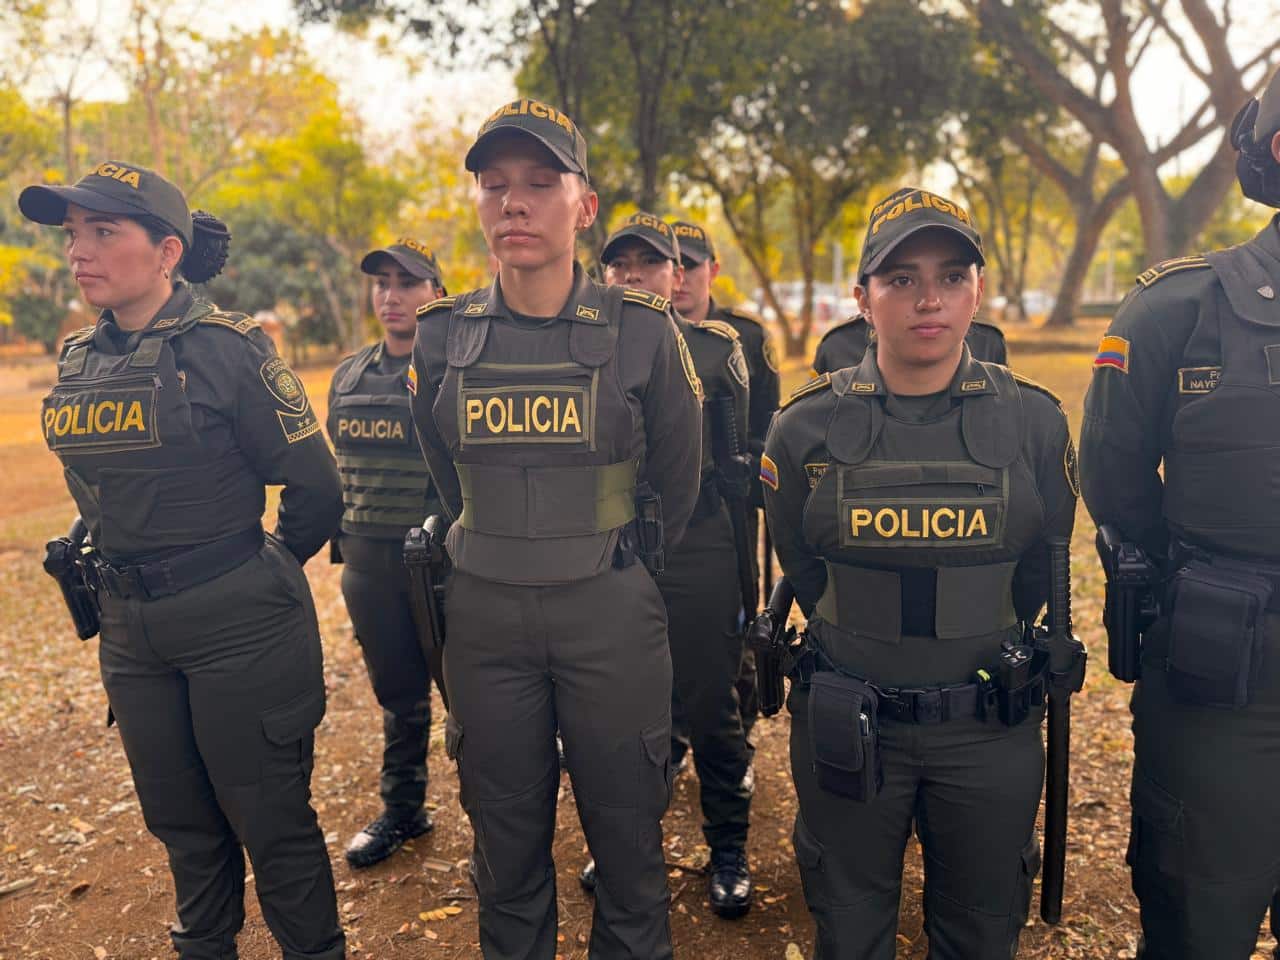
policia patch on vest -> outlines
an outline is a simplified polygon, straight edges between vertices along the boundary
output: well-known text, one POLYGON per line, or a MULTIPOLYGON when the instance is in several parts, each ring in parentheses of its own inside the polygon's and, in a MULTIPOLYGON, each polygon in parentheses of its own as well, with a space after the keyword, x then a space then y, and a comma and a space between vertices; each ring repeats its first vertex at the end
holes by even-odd
POLYGON ((844 545, 865 547, 920 546, 968 546, 995 542, 1001 531, 1003 501, 995 498, 978 498, 952 501, 913 498, 909 500, 846 500, 843 504, 845 523, 841 538, 844 545))
POLYGON ((156 427, 156 385, 148 376, 145 385, 108 387, 96 390, 79 390, 73 393, 55 392, 45 399, 42 417, 47 444, 51 450, 66 454, 145 449, 159 446, 160 442, 156 427))
POLYGON ((349 442, 401 447, 410 443, 412 435, 412 425, 409 412, 396 410, 379 416, 360 414, 340 414, 336 419, 336 430, 335 443, 349 442))
POLYGON ((543 386, 464 387, 460 409, 461 435, 463 444, 539 443, 568 444, 585 444, 592 436, 590 390, 585 387, 559 384, 543 386))
POLYGON ((277 409, 276 414, 286 440, 291 444, 305 439, 320 430, 320 425, 300 382, 284 360, 274 356, 260 366, 260 376, 269 393, 282 409, 277 409))

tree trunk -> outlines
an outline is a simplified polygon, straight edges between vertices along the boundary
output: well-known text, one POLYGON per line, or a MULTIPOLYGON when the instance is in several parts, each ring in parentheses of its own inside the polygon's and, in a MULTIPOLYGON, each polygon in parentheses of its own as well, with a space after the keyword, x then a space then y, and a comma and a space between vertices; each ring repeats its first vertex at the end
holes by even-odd
POLYGON ((1046 322, 1046 326, 1059 328, 1072 325, 1079 307, 1082 288, 1104 230, 1129 193, 1127 180, 1121 180, 1111 186, 1101 198, 1075 205, 1076 230, 1072 246, 1061 277, 1054 306, 1046 322))

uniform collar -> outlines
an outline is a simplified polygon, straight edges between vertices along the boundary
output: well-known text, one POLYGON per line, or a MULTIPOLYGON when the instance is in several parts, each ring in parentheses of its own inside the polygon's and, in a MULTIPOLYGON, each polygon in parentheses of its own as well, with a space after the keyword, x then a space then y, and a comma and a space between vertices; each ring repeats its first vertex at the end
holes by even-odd
POLYGON ((949 388, 950 393, 953 398, 965 399, 969 397, 998 394, 998 389, 982 364, 973 358, 967 341, 962 344, 962 356, 949 388))
MULTIPOLYGON (((593 283, 580 264, 575 261, 573 269, 573 284, 569 297, 556 315, 557 319, 604 326, 609 322, 603 314, 600 288, 593 283)), ((462 310, 465 317, 482 317, 515 320, 502 295, 499 277, 495 275, 487 291, 481 296, 476 297, 462 310)))
MULTIPOLYGON (((831 376, 832 388, 837 395, 874 396, 885 396, 888 392, 884 384, 878 365, 878 347, 873 341, 857 366, 836 371, 831 376)), ((962 357, 948 389, 951 396, 962 399, 977 396, 999 394, 994 382, 980 362, 974 359, 967 343, 962 343, 962 357)))
POLYGON ((161 321, 184 317, 195 304, 195 299, 186 283, 179 281, 174 284, 174 291, 145 327, 127 334, 119 328, 110 309, 103 310, 98 319, 94 335, 95 345, 101 350, 119 344, 123 353, 132 352, 144 336, 153 331, 161 321))

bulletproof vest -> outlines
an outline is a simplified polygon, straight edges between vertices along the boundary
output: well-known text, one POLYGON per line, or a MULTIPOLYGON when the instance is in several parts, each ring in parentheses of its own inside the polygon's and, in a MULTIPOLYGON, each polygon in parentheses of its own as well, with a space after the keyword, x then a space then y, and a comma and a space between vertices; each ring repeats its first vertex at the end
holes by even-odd
POLYGON ((887 416, 873 353, 859 367, 842 369, 830 377, 837 404, 827 423, 826 442, 830 464, 805 465, 814 486, 804 510, 803 537, 827 563, 827 585, 815 611, 825 622, 838 627, 874 680, 877 661, 906 636, 986 642, 1015 626, 1011 581, 1020 555, 1039 537, 1044 516, 1032 469, 1023 456, 1023 415, 1020 388, 1006 367, 973 361, 957 385, 960 401, 938 419, 914 424, 887 416))
POLYGON ((1164 513, 1178 538, 1216 553, 1280 562, 1280 261, 1256 241, 1206 256, 1221 284, 1206 284, 1197 323, 1185 348, 1177 377, 1175 410, 1164 457, 1164 513))
POLYGON ((132 352, 116 356, 97 349, 93 332, 68 338, 59 361, 57 382, 43 401, 42 422, 47 445, 62 461, 67 484, 99 550, 111 560, 132 560, 181 547, 198 546, 258 524, 266 505, 263 483, 239 448, 219 454, 205 449, 193 427, 184 374, 177 369, 174 345, 215 307, 197 300, 182 318, 160 320, 140 337, 132 352))
POLYGON ((326 425, 335 450, 344 493, 344 511, 341 528, 345 534, 401 541, 408 527, 422 524, 428 513, 439 512, 430 477, 413 426, 404 368, 392 373, 378 372, 385 346, 379 342, 357 353, 336 383, 326 425))
POLYGON ((578 306, 575 317, 528 324, 510 322, 488 287, 457 298, 452 308, 446 343, 447 366, 432 412, 452 456, 460 484, 463 508, 447 540, 455 566, 480 577, 510 583, 562 583, 591 577, 611 565, 619 529, 633 518, 637 463, 631 453, 636 426, 615 365, 623 305, 623 288, 597 286, 601 307, 578 306))

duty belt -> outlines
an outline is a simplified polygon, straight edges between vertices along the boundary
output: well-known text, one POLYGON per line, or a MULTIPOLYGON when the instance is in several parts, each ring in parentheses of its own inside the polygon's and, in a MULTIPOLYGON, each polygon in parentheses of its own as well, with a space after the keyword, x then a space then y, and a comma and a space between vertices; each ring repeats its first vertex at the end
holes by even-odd
MULTIPOLYGON (((832 671, 854 677, 871 687, 879 698, 879 716, 901 723, 924 725, 934 725, 955 719, 972 718, 983 720, 998 716, 1001 688, 994 680, 921 688, 911 688, 884 686, 841 670, 821 651, 807 643, 804 649, 795 659, 789 674, 796 683, 807 684, 815 671, 832 671)), ((1046 660, 1045 668, 1031 677, 1026 686, 1020 689, 1028 701, 1028 707, 1043 704, 1048 672, 1046 660)))
POLYGON ((94 589, 116 599, 156 599, 173 595, 226 573, 243 563, 259 551, 264 543, 264 532, 260 525, 241 532, 160 560, 130 565, 114 564, 99 555, 86 567, 94 589))

